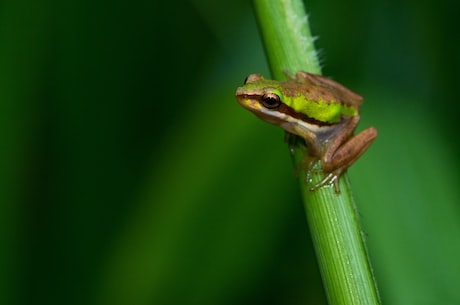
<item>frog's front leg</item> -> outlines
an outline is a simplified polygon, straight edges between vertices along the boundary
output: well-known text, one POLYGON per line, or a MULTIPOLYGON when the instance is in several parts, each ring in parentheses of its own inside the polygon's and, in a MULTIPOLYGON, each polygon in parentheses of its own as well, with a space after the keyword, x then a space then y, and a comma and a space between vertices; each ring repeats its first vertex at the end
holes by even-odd
POLYGON ((288 145, 291 156, 294 156, 296 148, 304 150, 304 155, 302 159, 299 163, 295 164, 295 168, 294 173, 297 177, 304 169, 306 175, 305 182, 310 184, 311 177, 311 173, 314 165, 320 158, 311 155, 312 151, 318 153, 319 149, 316 145, 310 144, 309 148, 305 147, 306 145, 306 141, 311 141, 311 136, 309 137, 304 134, 305 138, 296 135, 286 131, 285 136, 285 141, 288 145))

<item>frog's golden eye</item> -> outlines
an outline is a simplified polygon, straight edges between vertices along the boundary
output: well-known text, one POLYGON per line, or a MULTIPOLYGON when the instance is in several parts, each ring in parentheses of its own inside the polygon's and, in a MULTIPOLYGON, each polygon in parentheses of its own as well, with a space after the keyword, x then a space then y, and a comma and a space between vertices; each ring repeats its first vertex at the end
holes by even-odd
POLYGON ((262 96, 262 105, 266 108, 272 110, 277 109, 281 104, 281 100, 279 96, 273 93, 267 93, 262 96))

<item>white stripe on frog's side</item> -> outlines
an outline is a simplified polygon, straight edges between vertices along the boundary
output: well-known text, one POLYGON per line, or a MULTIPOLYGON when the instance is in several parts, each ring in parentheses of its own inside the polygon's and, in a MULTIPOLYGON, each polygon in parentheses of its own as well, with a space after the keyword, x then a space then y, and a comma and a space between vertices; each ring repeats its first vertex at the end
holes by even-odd
POLYGON ((349 120, 344 117, 340 123, 329 125, 318 125, 311 123, 306 122, 302 120, 287 116, 285 118, 286 122, 282 123, 282 127, 290 132, 303 137, 307 134, 313 134, 318 140, 322 141, 326 141, 334 136, 337 132, 341 130, 342 126, 349 120))
POLYGON ((309 138, 311 139, 316 138, 322 141, 326 141, 335 135, 337 131, 340 131, 342 127, 348 120, 344 117, 341 122, 335 124, 329 125, 319 125, 302 120, 291 116, 285 113, 277 111, 269 110, 259 106, 259 112, 254 113, 267 122, 279 126, 285 130, 291 133, 299 136, 303 138, 309 138))

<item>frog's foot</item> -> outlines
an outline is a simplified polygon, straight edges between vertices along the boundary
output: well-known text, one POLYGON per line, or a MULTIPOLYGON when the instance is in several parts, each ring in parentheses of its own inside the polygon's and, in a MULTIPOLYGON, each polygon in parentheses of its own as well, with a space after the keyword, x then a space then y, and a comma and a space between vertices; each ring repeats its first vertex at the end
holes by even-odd
POLYGON ((310 191, 314 191, 324 186, 331 185, 332 185, 333 183, 336 194, 340 194, 339 178, 343 172, 342 170, 338 170, 327 174, 321 181, 312 187, 311 186, 310 191))

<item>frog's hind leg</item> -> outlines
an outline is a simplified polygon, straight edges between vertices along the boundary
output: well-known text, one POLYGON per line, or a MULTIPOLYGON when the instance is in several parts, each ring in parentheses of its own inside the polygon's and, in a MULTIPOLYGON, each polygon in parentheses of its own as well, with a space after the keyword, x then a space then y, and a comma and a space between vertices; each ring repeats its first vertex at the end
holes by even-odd
POLYGON ((323 168, 325 172, 335 172, 339 171, 339 175, 343 172, 357 160, 367 149, 373 141, 377 136, 377 130, 373 127, 369 127, 358 134, 354 136, 335 150, 331 150, 334 152, 332 156, 330 155, 326 155, 323 160, 323 168))

